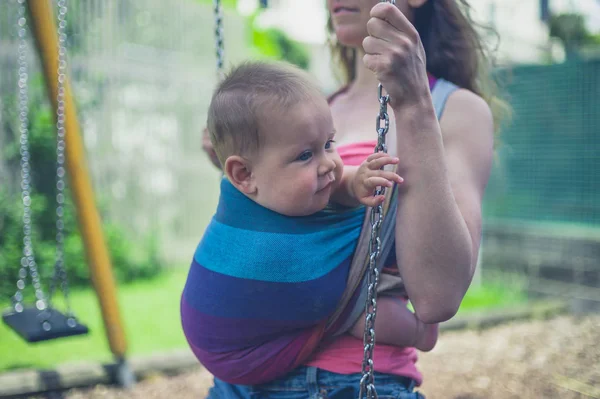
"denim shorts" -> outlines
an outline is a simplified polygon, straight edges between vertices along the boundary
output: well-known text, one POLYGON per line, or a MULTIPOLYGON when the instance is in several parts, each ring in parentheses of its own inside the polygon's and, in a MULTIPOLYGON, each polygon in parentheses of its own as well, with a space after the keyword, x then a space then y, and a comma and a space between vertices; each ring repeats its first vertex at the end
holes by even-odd
MULTIPOLYGON (((229 384, 216 378, 214 380, 214 386, 210 389, 207 399, 354 399, 359 397, 359 382, 362 374, 341 375, 312 367, 299 367, 284 377, 265 384, 250 386, 229 384)), ((414 391, 416 382, 409 378, 393 376, 385 374, 375 373, 375 385, 379 399, 426 399, 423 395, 414 391)))

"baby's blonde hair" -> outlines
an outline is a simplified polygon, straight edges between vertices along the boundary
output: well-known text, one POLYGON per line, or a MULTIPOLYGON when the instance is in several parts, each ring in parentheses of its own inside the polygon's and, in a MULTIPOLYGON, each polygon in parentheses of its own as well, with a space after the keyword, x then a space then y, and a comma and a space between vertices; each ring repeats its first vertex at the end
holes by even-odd
POLYGON ((209 107, 207 125, 212 143, 218 158, 222 165, 228 157, 232 155, 249 156, 258 152, 261 144, 261 129, 265 123, 264 118, 269 118, 269 112, 279 112, 320 94, 317 87, 312 83, 307 74, 298 68, 279 62, 246 62, 231 70, 215 90, 209 107))

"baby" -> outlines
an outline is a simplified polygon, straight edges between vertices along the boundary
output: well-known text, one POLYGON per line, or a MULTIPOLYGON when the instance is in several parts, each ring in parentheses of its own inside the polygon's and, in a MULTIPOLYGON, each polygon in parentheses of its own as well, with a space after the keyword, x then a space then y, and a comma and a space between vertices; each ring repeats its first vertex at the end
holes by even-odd
MULTIPOLYGON (((382 153, 373 154, 359 167, 344 167, 335 147, 335 131, 328 104, 319 91, 299 69, 273 63, 246 63, 232 70, 215 91, 209 108, 208 127, 214 147, 224 172, 217 211, 196 250, 181 301, 181 313, 183 329, 192 350, 203 365, 218 378, 230 383, 250 385, 269 381, 288 372, 305 361, 327 333, 325 326, 328 318, 335 310, 344 291, 351 261, 365 216, 365 209, 359 205, 374 206, 385 200, 383 196, 373 197, 376 186, 392 187, 403 179, 394 172, 382 170, 383 166, 398 163, 397 159, 382 153)), ((376 320, 377 342, 430 350, 437 340, 437 327, 423 324, 402 302, 390 297, 381 297, 378 302, 378 315, 376 320)), ((348 332, 362 340, 365 322, 363 314, 348 332)))

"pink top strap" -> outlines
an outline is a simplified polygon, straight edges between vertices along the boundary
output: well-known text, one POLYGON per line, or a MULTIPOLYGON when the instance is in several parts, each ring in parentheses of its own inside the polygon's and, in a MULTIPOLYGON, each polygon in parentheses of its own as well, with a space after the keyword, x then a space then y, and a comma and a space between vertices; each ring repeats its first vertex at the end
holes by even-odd
MULTIPOLYGON (((343 335, 323 345, 305 365, 315 367, 339 374, 352 374, 361 372, 363 355, 363 341, 348 335, 343 335)), ((418 356, 415 348, 402 348, 381 344, 377 344, 374 349, 375 368, 377 372, 406 377, 416 380, 418 386, 422 383, 422 375, 416 366, 418 356)), ((376 144, 376 139, 339 146, 338 151, 345 165, 359 165, 372 153, 376 144)), ((330 96, 327 102, 332 103, 334 99, 348 90, 350 86, 345 86, 330 96)), ((428 73, 429 85, 432 90, 437 81, 435 77, 428 73)))
MULTIPOLYGON (((363 353, 363 341, 348 335, 343 335, 326 344, 319 349, 305 365, 315 367, 339 374, 352 374, 361 372, 363 353)), ((380 344, 377 344, 374 349, 375 369, 379 372, 394 375, 407 377, 415 380, 419 386, 422 381, 422 375, 416 367, 417 357, 417 351, 413 348, 402 348, 380 344)), ((345 165, 360 165, 373 151, 377 140, 372 140, 339 146, 338 151, 345 165)))

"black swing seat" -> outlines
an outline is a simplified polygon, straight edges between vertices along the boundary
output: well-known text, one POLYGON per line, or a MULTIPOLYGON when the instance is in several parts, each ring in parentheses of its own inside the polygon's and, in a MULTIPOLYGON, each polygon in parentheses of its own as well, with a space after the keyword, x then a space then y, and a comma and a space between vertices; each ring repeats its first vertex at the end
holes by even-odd
POLYGON ((25 340, 30 343, 38 342, 67 337, 86 334, 89 332, 88 327, 76 321, 72 327, 67 324, 68 318, 58 310, 51 308, 48 320, 51 327, 48 331, 44 330, 40 321, 40 315, 41 311, 34 307, 25 307, 22 312, 9 311, 3 314, 3 319, 6 324, 25 340))

